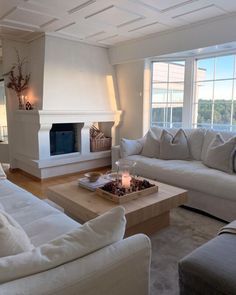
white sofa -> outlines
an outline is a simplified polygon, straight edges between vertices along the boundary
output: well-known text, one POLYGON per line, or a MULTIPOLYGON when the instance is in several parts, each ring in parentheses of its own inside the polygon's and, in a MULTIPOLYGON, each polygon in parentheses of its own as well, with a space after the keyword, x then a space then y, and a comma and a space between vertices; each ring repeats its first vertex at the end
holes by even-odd
MULTIPOLYGON (((138 175, 183 188, 188 190, 189 201, 186 205, 193 208, 199 209, 227 221, 232 221, 236 219, 236 174, 230 174, 217 170, 209 168, 202 163, 202 161, 206 155, 207 148, 215 136, 217 131, 201 129, 186 129, 185 132, 187 136, 191 155, 191 160, 164 160, 142 156, 141 154, 128 156, 127 158, 137 162, 136 173, 138 175)), ((120 146, 116 146, 112 148, 112 164, 113 170, 116 170, 115 162, 121 157, 120 146)), ((220 132, 223 138, 226 140, 236 134, 229 132, 220 132)), ((160 137, 162 129, 155 127, 151 129, 155 133, 156 137, 160 137)), ((172 134, 176 134, 176 129, 168 129, 172 134)), ((143 142, 144 140, 139 141, 143 142)))
MULTIPOLYGON (((140 234, 122 240, 92 253, 54 268, 48 270, 0 284, 0 295, 29 295, 50 294, 76 295, 80 294, 87 295, 116 295, 121 294, 128 295, 132 294, 141 295, 148 295, 149 291, 150 249, 150 240, 144 235, 140 234)), ((33 244, 36 247, 48 242, 72 230, 81 226, 81 225, 67 216, 62 212, 58 210, 7 180, 0 179, 0 203, 6 212, 12 216, 22 227, 25 231, 33 244)))

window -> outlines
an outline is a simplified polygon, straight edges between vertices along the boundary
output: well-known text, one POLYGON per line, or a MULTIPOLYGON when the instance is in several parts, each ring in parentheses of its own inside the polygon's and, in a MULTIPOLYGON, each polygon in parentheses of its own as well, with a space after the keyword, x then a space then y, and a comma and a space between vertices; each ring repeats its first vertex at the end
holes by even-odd
POLYGON ((200 127, 213 128, 219 130, 232 131, 236 131, 236 92, 235 59, 235 55, 227 55, 229 56, 224 56, 202 59, 198 59, 196 62, 196 66, 197 70, 195 84, 195 96, 194 107, 193 126, 196 127, 200 127))
POLYGON ((229 54, 220 56, 211 56, 207 58, 203 58, 189 57, 181 61, 153 61, 152 66, 152 83, 151 88, 152 92, 151 99, 151 126, 170 127, 186 127, 184 128, 198 127, 211 128, 222 131, 236 131, 236 54, 229 54))
POLYGON ((182 116, 183 112, 184 92, 185 61, 178 61, 174 62, 153 62, 152 81, 152 88, 151 111, 151 126, 170 127, 181 127, 183 119, 182 116))

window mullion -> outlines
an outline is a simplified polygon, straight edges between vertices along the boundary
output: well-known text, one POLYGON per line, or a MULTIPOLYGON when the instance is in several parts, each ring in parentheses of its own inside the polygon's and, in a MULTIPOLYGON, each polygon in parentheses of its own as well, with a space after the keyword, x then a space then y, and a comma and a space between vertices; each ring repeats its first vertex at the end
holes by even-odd
POLYGON ((216 58, 214 58, 214 63, 213 78, 213 85, 212 100, 212 105, 211 120, 211 128, 213 128, 214 120, 214 115, 215 99, 215 82, 216 66, 216 58))
POLYGON ((195 63, 194 58, 187 58, 185 63, 185 67, 184 86, 184 92, 183 111, 183 127, 187 128, 191 128, 193 123, 193 112, 194 88, 194 81, 195 63))

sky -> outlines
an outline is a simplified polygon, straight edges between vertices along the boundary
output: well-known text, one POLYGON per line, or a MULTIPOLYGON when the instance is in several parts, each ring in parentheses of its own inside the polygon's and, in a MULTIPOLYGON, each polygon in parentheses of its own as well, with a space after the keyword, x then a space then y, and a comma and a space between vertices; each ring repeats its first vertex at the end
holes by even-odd
MULTIPOLYGON (((220 57, 205 59, 198 60, 197 65, 198 68, 206 70, 205 80, 209 82, 204 82, 198 83, 199 87, 199 94, 198 99, 212 99, 213 95, 213 82, 208 80, 214 80, 214 74, 216 80, 221 79, 234 79, 235 55, 229 55, 220 57)), ((232 100, 232 95, 236 98, 235 93, 233 95, 234 88, 234 81, 232 80, 222 81, 214 81, 214 96, 215 100, 223 99, 228 100, 232 100)), ((236 83, 235 86, 236 89, 236 83)))

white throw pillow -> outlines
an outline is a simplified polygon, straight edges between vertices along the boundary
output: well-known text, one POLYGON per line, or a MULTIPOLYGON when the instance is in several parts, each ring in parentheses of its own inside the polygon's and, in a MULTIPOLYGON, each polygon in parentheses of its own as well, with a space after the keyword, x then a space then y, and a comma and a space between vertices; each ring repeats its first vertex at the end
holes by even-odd
POLYGON ((141 155, 152 158, 159 158, 160 154, 160 138, 157 137, 152 130, 149 130, 146 136, 146 140, 145 140, 141 154, 141 155))
POLYGON ((203 162, 206 166, 219 170, 232 174, 234 171, 234 157, 236 149, 236 137, 233 137, 227 141, 224 141, 224 140, 220 134, 216 134, 215 138, 213 140, 208 147, 207 151, 206 156, 203 162))
POLYGON ((18 223, 9 215, 4 211, 0 211, 0 257, 10 256, 11 255, 15 255, 19 253, 27 251, 31 251, 34 248, 30 241, 30 240, 24 231, 18 223))
POLYGON ((164 129, 161 136, 160 143, 160 157, 161 159, 170 160, 185 160, 190 158, 190 155, 188 143, 186 135, 183 129, 179 129, 175 135, 174 137, 171 133, 170 133, 164 129))
POLYGON ((206 130, 202 128, 197 128, 195 129, 184 129, 185 134, 186 134, 189 146, 189 148, 191 156, 194 160, 196 160, 200 161, 201 159, 202 148, 204 140, 204 137, 206 133, 206 130))
POLYGON ((6 175, 2 167, 1 162, 0 165, 0 181, 2 179, 6 179, 6 175))
POLYGON ((120 153, 122 158, 125 158, 131 155, 136 155, 141 153, 143 146, 143 139, 134 140, 130 140, 128 139, 122 138, 120 144, 120 153))
POLYGON ((35 248, 31 251, 8 257, 0 258, 0 284, 9 281, 34 274, 51 269, 89 254, 104 247, 123 239, 126 225, 125 212, 124 207, 117 207, 90 221, 68 233, 63 235, 52 241, 35 248))

